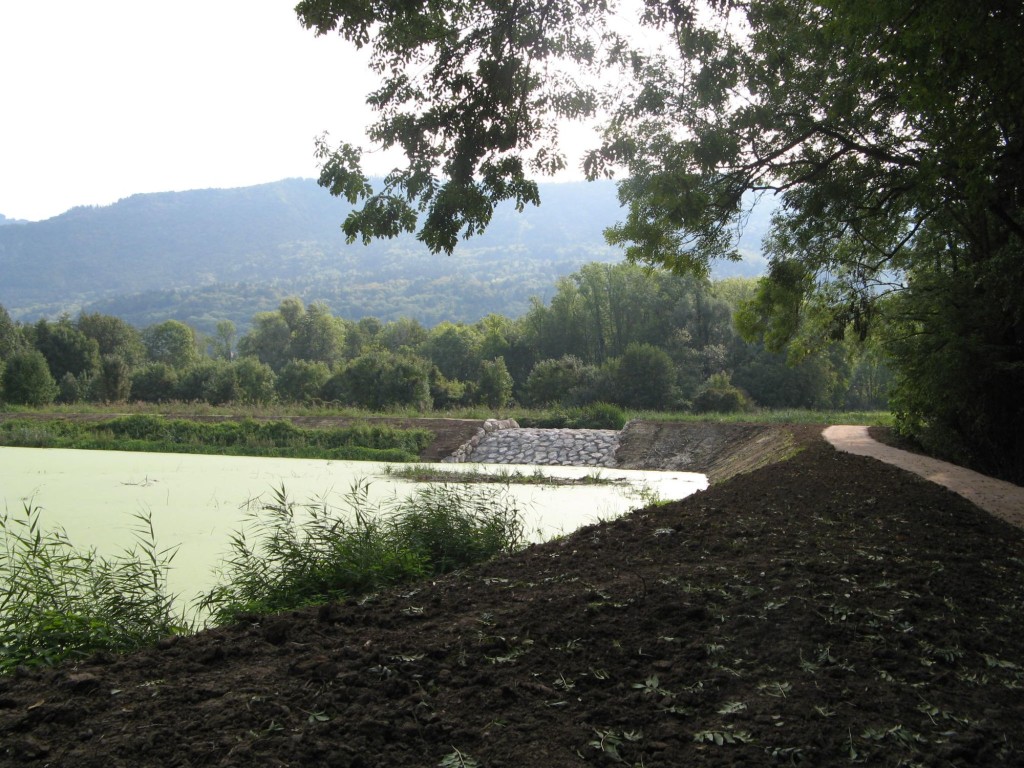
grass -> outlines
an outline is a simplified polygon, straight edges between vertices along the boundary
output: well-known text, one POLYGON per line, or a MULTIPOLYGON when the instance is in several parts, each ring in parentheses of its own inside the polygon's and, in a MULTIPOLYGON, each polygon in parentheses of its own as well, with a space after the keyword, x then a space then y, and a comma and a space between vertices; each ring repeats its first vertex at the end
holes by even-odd
POLYGON ((83 658, 99 651, 123 652, 139 648, 166 636, 190 631, 189 622, 173 608, 174 597, 166 591, 166 578, 175 550, 158 550, 150 516, 136 514, 135 546, 112 558, 102 557, 93 550, 78 550, 62 529, 43 531, 39 508, 26 503, 20 516, 2 515, 0 524, 0 675, 21 666, 51 665, 67 659, 83 658))
POLYGON ((481 469, 443 469, 432 465, 411 464, 402 466, 384 466, 384 474, 394 478, 423 483, 475 484, 526 485, 553 486, 606 485, 624 484, 624 481, 604 476, 598 471, 577 478, 546 475, 539 466, 530 472, 500 468, 492 473, 481 469))
POLYGON ((630 419, 639 419, 652 421, 777 424, 821 424, 830 425, 841 424, 875 426, 892 426, 893 422, 892 414, 887 411, 825 411, 802 409, 782 409, 778 410, 762 410, 733 413, 706 413, 638 411, 629 413, 630 419))

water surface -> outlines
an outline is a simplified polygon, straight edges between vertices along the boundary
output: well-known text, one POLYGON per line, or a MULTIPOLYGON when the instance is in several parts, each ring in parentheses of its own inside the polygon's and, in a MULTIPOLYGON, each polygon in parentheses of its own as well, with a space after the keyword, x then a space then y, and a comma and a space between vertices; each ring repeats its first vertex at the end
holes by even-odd
MULTIPOLYGON (((385 463, 366 462, 0 447, 0 510, 17 517, 26 502, 41 508, 45 528, 63 527, 74 545, 112 555, 133 544, 134 513, 151 513, 160 547, 179 547, 169 579, 169 589, 187 599, 216 583, 215 568, 227 551, 230 535, 242 526, 248 508, 273 498, 273 490, 283 487, 294 502, 321 502, 344 510, 343 498, 357 482, 368 483, 372 500, 392 499, 410 493, 416 484, 387 476, 385 463)), ((623 481, 621 485, 552 486, 508 485, 524 512, 530 537, 537 542, 646 505, 651 498, 678 499, 707 487, 707 478, 697 473, 639 471, 574 467, 540 467, 547 477, 579 477, 594 474, 623 481)), ((521 471, 531 475, 538 467, 443 464, 443 470, 521 471)))

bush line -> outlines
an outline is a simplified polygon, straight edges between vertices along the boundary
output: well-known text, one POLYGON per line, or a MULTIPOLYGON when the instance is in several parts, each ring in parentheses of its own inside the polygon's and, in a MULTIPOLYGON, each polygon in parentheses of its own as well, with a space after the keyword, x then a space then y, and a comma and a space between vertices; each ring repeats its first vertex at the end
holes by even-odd
POLYGON ((283 420, 259 421, 247 418, 239 421, 201 422, 184 419, 169 419, 159 415, 138 414, 95 422, 64 420, 15 420, 0 422, 0 444, 12 447, 64 448, 262 456, 345 460, 415 461, 433 438, 433 433, 422 429, 398 429, 386 426, 368 425, 320 429, 304 428, 283 420))

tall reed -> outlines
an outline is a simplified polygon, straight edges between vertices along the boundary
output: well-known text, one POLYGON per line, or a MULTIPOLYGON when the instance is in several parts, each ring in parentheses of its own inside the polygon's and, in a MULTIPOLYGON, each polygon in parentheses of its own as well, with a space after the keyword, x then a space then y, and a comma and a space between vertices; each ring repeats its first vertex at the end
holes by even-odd
POLYGON ((233 621, 239 613, 269 613, 363 594, 433 574, 440 574, 525 546, 524 518, 514 499, 502 489, 433 485, 422 487, 408 497, 375 504, 370 501, 368 484, 358 480, 344 497, 340 510, 321 502, 298 504, 288 498, 285 488, 276 489, 271 500, 250 510, 247 527, 232 535, 230 553, 222 565, 223 582, 200 598, 196 609, 216 624, 233 621))
POLYGON ((81 658, 100 651, 124 652, 149 644, 162 637, 192 630, 186 617, 174 609, 174 596, 167 593, 166 578, 176 549, 158 550, 150 514, 135 514, 134 546, 111 558, 98 555, 94 549, 82 550, 75 547, 63 529, 44 530, 39 507, 26 502, 20 516, 0 515, 0 675, 20 665, 52 664, 71 658, 81 658))

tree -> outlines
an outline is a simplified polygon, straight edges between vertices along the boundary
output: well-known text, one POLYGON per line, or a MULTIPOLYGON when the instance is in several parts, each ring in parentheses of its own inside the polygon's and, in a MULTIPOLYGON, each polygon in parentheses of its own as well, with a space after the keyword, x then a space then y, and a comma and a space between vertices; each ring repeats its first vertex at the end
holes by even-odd
POLYGON ((117 354, 107 354, 102 357, 99 369, 90 382, 89 391, 89 399, 109 403, 128 401, 131 389, 131 369, 126 360, 117 354))
POLYGON ((227 360, 199 359, 178 372, 175 398, 184 402, 204 402, 214 405, 226 404, 240 399, 240 390, 233 365, 227 360))
POLYGON ((3 370, 2 387, 3 397, 6 402, 23 405, 40 406, 52 403, 58 392, 58 386, 51 373, 45 357, 37 349, 17 351, 7 360, 3 370))
POLYGON ((70 373, 79 379, 91 377, 99 368, 100 359, 98 343, 77 329, 66 315, 53 324, 42 318, 32 327, 33 344, 46 358, 51 373, 55 380, 60 380, 65 374, 70 373))
POLYGON ((217 321, 215 335, 210 344, 210 349, 212 357, 228 360, 233 360, 235 356, 235 347, 237 336, 237 329, 235 323, 228 319, 217 321))
POLYGON ((483 404, 492 409, 499 409, 508 405, 511 399, 513 387, 513 380, 506 367, 504 358, 499 356, 491 360, 481 361, 477 378, 476 397, 483 404))
POLYGON ((723 373, 713 375, 707 380, 694 400, 692 408, 695 413, 707 413, 711 412, 730 413, 747 410, 750 406, 749 400, 743 391, 733 385, 728 375, 723 373))
POLYGON ((24 340, 19 331, 18 326, 14 323, 5 307, 0 304, 0 361, 7 359, 24 346, 24 340))
POLYGON ((246 357, 233 362, 234 373, 237 382, 238 398, 241 402, 249 404, 264 404, 272 402, 276 395, 275 383, 277 378, 269 366, 251 357, 246 357))
POLYGON ((422 409, 428 408, 431 402, 430 387, 430 373, 432 367, 428 361, 406 353, 395 353, 383 350, 376 350, 364 354, 349 363, 338 377, 337 389, 344 392, 349 402, 358 406, 377 411, 396 406, 412 406, 422 409))
POLYGON ((132 373, 130 392, 133 398, 140 401, 157 403, 172 401, 177 397, 178 375, 177 370, 165 362, 148 362, 132 373))
POLYGON ((290 348, 294 358, 322 362, 330 366, 342 359, 345 351, 345 327, 343 322, 331 314, 327 305, 321 302, 315 302, 296 320, 297 324, 292 333, 290 348))
POLYGON ((610 378, 613 389, 611 401, 629 408, 662 410, 671 407, 674 401, 675 371, 673 361, 665 351, 649 344, 630 344, 622 356, 609 361, 610 378))
POLYGON ((291 331, 283 315, 279 311, 258 313, 254 316, 250 331, 238 341, 238 354, 243 357, 253 357, 268 365, 275 371, 279 371, 290 359, 290 349, 291 331))
POLYGON ((281 370, 277 376, 276 383, 277 393, 281 400, 300 403, 307 403, 320 399, 324 387, 331 375, 330 371, 326 364, 318 361, 290 360, 281 370))
POLYGON ((376 338, 377 342, 385 349, 395 352, 402 352, 415 353, 428 337, 428 332, 418 320, 402 317, 397 320, 386 323, 380 330, 376 338))
POLYGON ((321 144, 321 184, 361 205, 343 224, 350 238, 388 236, 411 230, 434 251, 451 251, 459 239, 484 229, 497 202, 512 199, 518 207, 538 202, 533 175, 553 172, 563 165, 553 121, 586 116, 600 106, 607 116, 600 145, 584 155, 583 169, 594 178, 626 170, 618 192, 628 213, 607 235, 632 260, 705 275, 714 259, 736 257, 736 235, 752 194, 776 194, 781 202, 767 246, 772 262, 755 313, 773 348, 867 335, 886 322, 900 425, 919 434, 933 427, 958 436, 966 456, 1022 479, 1024 471, 1024 241, 1024 5, 1003 0, 891 0, 883 3, 858 0, 644 0, 631 25, 616 26, 604 0, 462 0, 413 4, 392 0, 371 4, 305 0, 296 7, 301 22, 321 35, 335 31, 358 46, 371 46, 371 65, 385 80, 368 101, 381 115, 369 134, 380 145, 401 147, 409 161, 375 190, 359 168, 360 148, 321 144), (618 71, 615 83, 599 74, 618 71))
POLYGON ((135 368, 146 359, 146 349, 138 329, 118 317, 96 313, 82 313, 75 322, 75 326, 81 333, 97 342, 100 356, 115 355, 121 359, 131 368, 135 368))
POLYGON ((596 377, 596 367, 584 364, 577 356, 565 354, 562 358, 541 360, 531 370, 525 385, 525 389, 530 404, 537 406, 544 406, 556 404, 567 405, 578 405, 580 390, 591 385, 596 377))
POLYGON ((473 379, 478 372, 482 361, 481 356, 482 334, 478 328, 460 323, 443 322, 431 329, 425 342, 420 346, 419 353, 433 362, 446 378, 466 381, 473 379))
POLYGON ((198 360, 199 356, 196 335, 192 328, 178 320, 169 320, 147 327, 143 332, 143 339, 150 361, 165 363, 178 370, 182 370, 198 360))

